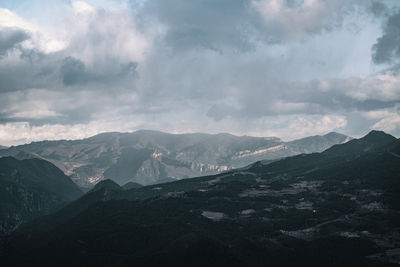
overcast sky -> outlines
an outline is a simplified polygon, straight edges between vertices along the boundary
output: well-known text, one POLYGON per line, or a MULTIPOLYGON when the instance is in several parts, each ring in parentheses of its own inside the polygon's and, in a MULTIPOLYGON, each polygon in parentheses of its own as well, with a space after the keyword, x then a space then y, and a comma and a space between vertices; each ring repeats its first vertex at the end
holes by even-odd
POLYGON ((40 0, 0 0, 0 145, 11 145, 46 139, 77 139, 108 131, 132 131, 140 129, 153 129, 175 133, 198 132, 218 133, 227 132, 238 135, 277 136, 285 140, 335 131, 357 137, 373 129, 383 130, 400 137, 400 2, 393 0, 119 0, 79 1, 57 0, 48 1, 40 0))

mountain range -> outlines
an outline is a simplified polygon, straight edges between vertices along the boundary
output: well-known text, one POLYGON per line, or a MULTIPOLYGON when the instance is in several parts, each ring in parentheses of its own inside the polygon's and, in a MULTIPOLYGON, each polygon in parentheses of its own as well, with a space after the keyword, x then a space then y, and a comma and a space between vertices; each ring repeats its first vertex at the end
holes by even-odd
POLYGON ((188 178, 220 173, 245 166, 259 160, 269 161, 303 153, 320 152, 336 144, 344 143, 352 139, 344 135, 332 132, 322 136, 313 136, 289 142, 285 142, 275 137, 262 137, 236 136, 228 134, 171 134, 155 131, 142 130, 137 132, 127 133, 105 133, 81 140, 41 141, 0 150, 0 156, 12 156, 19 159, 39 158, 49 161, 58 167, 75 182, 82 187, 91 187, 98 182, 104 179, 111 179, 121 185, 131 182, 147 185, 188 178))
POLYGON ((103 180, 91 191, 53 214, 35 219, 17 229, 4 243, 4 261, 19 266, 30 264, 45 266, 209 266, 396 266, 400 263, 400 140, 383 132, 373 131, 362 138, 335 145, 320 153, 303 154, 274 161, 268 164, 256 162, 244 169, 233 170, 219 174, 130 189, 124 189, 111 180, 103 180))

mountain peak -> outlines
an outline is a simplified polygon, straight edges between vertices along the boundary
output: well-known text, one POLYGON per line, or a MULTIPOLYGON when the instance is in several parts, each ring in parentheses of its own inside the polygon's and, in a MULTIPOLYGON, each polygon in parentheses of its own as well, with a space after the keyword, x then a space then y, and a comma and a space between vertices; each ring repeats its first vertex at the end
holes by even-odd
POLYGON ((331 131, 333 132, 330 132, 322 136, 329 138, 336 137, 348 137, 345 135, 337 132, 331 131))
POLYGON ((110 179, 105 179, 96 184, 94 188, 90 191, 92 192, 100 190, 104 188, 115 190, 121 190, 121 188, 117 183, 110 179))
POLYGON ((363 137, 364 138, 388 138, 395 139, 392 135, 388 134, 383 131, 377 130, 371 130, 368 134, 363 137))
POLYGON ((351 155, 360 154, 366 152, 377 151, 395 141, 396 138, 382 131, 373 130, 363 137, 358 139, 354 139, 346 143, 338 145, 335 145, 325 151, 324 153, 334 155, 332 154, 339 155, 351 155))
POLYGON ((395 137, 382 131, 372 130, 366 135, 360 139, 359 138, 359 142, 370 143, 376 145, 386 145, 395 141, 396 139, 395 137))

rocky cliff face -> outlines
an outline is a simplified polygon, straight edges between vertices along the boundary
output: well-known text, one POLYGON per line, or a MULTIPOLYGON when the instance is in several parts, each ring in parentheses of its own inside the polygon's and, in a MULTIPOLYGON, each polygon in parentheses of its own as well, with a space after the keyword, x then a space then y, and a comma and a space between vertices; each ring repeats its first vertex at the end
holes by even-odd
POLYGON ((62 170, 80 186, 91 186, 104 178, 112 179, 121 185, 130 182, 135 182, 145 185, 180 179, 219 173, 234 168, 242 167, 259 160, 271 160, 303 153, 320 152, 335 144, 339 144, 348 141, 349 137, 336 133, 332 133, 322 136, 315 136, 290 142, 286 142, 274 137, 263 137, 235 136, 228 134, 170 134, 153 131, 138 131, 131 133, 105 133, 81 140, 71 141, 44 141, 13 147, 0 151, 0 156, 13 156, 21 159, 37 157, 50 161, 62 170))

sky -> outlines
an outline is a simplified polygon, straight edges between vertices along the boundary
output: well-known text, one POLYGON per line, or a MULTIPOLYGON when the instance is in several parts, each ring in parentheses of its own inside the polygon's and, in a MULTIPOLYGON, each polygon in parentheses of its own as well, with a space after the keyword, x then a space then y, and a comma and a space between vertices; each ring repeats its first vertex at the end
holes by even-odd
POLYGON ((159 130, 174 133, 204 132, 209 133, 227 132, 238 135, 275 136, 288 140, 335 131, 358 138, 373 129, 383 130, 400 138, 400 2, 395 0, 135 0, 93 0, 87 1, 45 0, 0 0, 0 145, 8 146, 44 140, 85 138, 102 132, 117 131, 127 132, 143 129, 159 130))

